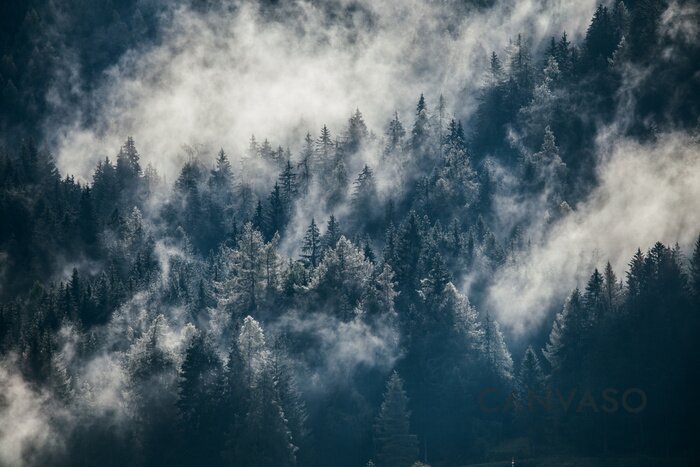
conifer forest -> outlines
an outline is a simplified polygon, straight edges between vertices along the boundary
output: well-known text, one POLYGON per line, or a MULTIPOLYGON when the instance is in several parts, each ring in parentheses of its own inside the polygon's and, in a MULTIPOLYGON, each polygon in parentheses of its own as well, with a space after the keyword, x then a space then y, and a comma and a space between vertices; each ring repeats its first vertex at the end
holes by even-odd
POLYGON ((700 454, 700 4, 689 0, 5 0, 0 3, 0 466, 456 467, 461 466, 692 466, 700 454))

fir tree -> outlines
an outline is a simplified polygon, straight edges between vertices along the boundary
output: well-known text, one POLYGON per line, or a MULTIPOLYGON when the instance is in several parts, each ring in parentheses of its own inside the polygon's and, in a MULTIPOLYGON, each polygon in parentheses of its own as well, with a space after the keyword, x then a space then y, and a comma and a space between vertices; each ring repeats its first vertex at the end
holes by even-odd
POLYGON ((395 371, 387 383, 386 390, 379 414, 375 424, 374 431, 375 443, 379 465, 383 467, 410 467, 418 456, 418 441, 416 436, 410 433, 410 413, 408 409, 408 399, 403 388, 403 381, 395 371))
POLYGON ((302 257, 307 264, 313 269, 317 266, 320 259, 322 245, 320 233, 313 217, 305 235, 302 247, 302 257))
POLYGON ((429 120, 424 96, 421 93, 416 109, 416 115, 412 131, 411 140, 412 147, 414 151, 424 151, 429 137, 429 120))
POLYGON ((287 210, 289 210, 292 202, 293 202, 297 193, 297 176, 294 171, 290 160, 288 160, 283 171, 280 175, 278 180, 281 192, 281 198, 287 210))
POLYGON ((336 245, 341 236, 340 227, 334 215, 331 214, 327 223, 326 230, 322 238, 322 245, 324 251, 335 248, 336 245))
POLYGON ((695 297, 696 301, 700 301, 700 234, 695 243, 694 248, 690 262, 689 276, 689 280, 690 288, 695 297))

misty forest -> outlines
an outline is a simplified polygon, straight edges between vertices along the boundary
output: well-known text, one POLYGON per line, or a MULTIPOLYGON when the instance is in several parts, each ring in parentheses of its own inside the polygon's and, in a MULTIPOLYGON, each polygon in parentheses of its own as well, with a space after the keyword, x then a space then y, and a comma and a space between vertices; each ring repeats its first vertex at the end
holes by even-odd
POLYGON ((385 467, 553 465, 696 465, 700 424, 700 6, 691 0, 460 0, 406 1, 8 0, 0 8, 0 466, 326 466, 385 467))

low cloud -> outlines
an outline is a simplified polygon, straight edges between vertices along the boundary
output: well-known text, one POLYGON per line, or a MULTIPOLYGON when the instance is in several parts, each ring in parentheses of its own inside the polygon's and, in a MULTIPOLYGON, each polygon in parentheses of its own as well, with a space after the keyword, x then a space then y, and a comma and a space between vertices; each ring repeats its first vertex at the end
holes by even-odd
POLYGON ((52 422, 61 416, 61 412, 54 408, 50 397, 41 390, 31 387, 14 368, 13 362, 7 359, 0 361, 0 465, 17 465, 34 464, 44 449, 49 449, 58 453, 63 441, 52 422))
MULTIPOLYGON (((471 113, 489 52, 503 50, 509 38, 523 32, 536 46, 550 35, 560 35, 565 29, 571 38, 581 37, 596 1, 590 0, 575 3, 553 0, 517 2, 504 0, 487 9, 472 9, 461 15, 455 13, 454 5, 432 2, 394 0, 387 2, 357 2, 361 6, 341 21, 329 21, 324 11, 308 2, 296 2, 290 19, 269 21, 247 2, 234 12, 197 12, 178 6, 163 24, 157 44, 130 51, 109 70, 95 93, 83 96, 84 105, 96 115, 95 123, 85 126, 78 111, 74 120, 67 123, 63 111, 60 122, 48 120, 46 126, 61 170, 88 180, 98 159, 114 155, 127 135, 133 135, 146 160, 172 181, 187 156, 181 149, 183 144, 195 145, 212 155, 221 145, 236 158, 241 157, 251 133, 274 144, 298 149, 307 130, 316 135, 325 122, 335 134, 342 131, 351 112, 359 106, 371 128, 382 129, 396 109, 409 122, 419 93, 425 92, 431 105, 442 92, 463 117, 471 113)), ((53 91, 53 102, 61 108, 60 92, 53 91)))
POLYGON ((570 213, 554 223, 546 232, 530 231, 529 237, 539 238, 525 257, 498 272, 487 292, 487 305, 498 317, 501 323, 517 335, 530 330, 541 322, 551 308, 561 301, 568 292, 577 286, 584 286, 594 267, 602 268, 609 260, 619 277, 623 277, 629 260, 639 246, 643 251, 659 240, 668 245, 678 244, 687 251, 700 233, 700 146, 697 139, 681 133, 661 135, 654 143, 643 144, 607 135, 599 142, 601 158, 597 172, 599 184, 586 199, 574 207, 570 213))

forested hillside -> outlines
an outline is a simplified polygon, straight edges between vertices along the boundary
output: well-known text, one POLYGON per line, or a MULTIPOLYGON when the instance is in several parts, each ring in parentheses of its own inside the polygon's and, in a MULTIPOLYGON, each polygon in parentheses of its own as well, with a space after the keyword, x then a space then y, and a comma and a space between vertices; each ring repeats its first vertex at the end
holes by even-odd
MULTIPOLYGON (((113 146, 101 114, 114 96, 104 90, 143 65, 185 20, 253 14, 276 32, 300 21, 342 28, 344 41, 366 45, 385 24, 384 14, 366 2, 179 2, 177 7, 155 2, 36 2, 8 2, 2 15, 0 90, 0 465, 444 466, 523 460, 533 465, 587 458, 595 465, 689 465, 696 456, 700 414, 695 399, 700 361, 700 80, 699 8, 693 2, 650 0, 606 2, 585 12, 590 19, 583 31, 556 31, 548 38, 525 28, 479 56, 477 79, 435 93, 432 84, 405 102, 396 82, 395 111, 378 116, 373 102, 357 102, 345 110, 346 122, 253 135, 229 149, 227 132, 196 143, 179 139, 177 155, 150 143, 164 130, 122 101, 110 118, 134 119, 135 133, 120 134, 121 145, 113 146), (71 151, 81 146, 92 151, 89 161, 71 151), (146 134, 148 153, 135 135, 146 134), (372 123, 361 110, 371 105, 372 123)), ((426 2, 441 13, 432 18, 454 35, 469 17, 505 14, 500 2, 426 2)), ((208 119, 182 118, 194 127, 226 128, 215 112, 208 119)), ((222 84, 214 78, 198 85, 203 95, 222 84)), ((168 86, 174 78, 164 73, 153 87, 168 86)), ((222 31, 218 48, 236 47, 222 31)), ((184 39, 171 47, 197 49, 184 39)))

